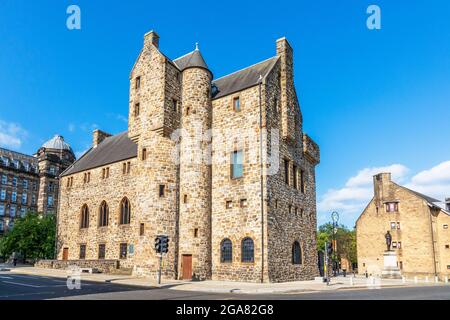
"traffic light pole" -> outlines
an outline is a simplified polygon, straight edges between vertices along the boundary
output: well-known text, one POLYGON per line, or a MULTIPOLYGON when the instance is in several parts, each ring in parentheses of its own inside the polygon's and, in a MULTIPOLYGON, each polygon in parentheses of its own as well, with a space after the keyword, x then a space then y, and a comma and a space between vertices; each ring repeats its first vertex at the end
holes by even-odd
POLYGON ((160 258, 159 261, 158 279, 158 285, 162 284, 161 283, 161 279, 162 265, 162 252, 159 257, 160 258))

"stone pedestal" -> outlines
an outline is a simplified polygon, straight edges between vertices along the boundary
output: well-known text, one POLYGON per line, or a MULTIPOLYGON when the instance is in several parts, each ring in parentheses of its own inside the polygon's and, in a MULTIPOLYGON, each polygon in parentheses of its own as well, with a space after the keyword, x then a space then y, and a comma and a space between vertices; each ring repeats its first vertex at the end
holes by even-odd
POLYGON ((385 251, 384 254, 384 267, 382 273, 382 278, 391 279, 400 279, 402 278, 400 270, 397 265, 397 253, 394 251, 385 251))

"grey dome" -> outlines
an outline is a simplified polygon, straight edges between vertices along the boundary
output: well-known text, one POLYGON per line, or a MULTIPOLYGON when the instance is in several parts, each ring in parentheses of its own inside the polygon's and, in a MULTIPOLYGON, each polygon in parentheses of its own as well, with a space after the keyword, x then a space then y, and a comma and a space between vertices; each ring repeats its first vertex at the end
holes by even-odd
POLYGON ((59 135, 55 135, 54 137, 43 144, 42 147, 48 149, 65 150, 73 152, 72 149, 69 144, 65 142, 63 137, 59 135))
POLYGON ((180 70, 183 71, 188 68, 197 67, 206 69, 209 71, 208 67, 202 55, 198 49, 197 47, 197 49, 181 57, 174 60, 173 61, 180 70))

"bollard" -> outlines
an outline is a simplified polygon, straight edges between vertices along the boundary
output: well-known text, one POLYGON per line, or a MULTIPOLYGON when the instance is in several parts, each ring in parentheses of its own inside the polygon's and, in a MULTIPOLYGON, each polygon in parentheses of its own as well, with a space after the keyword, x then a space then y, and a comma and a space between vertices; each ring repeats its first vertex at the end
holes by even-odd
POLYGON ((416 275, 414 278, 414 283, 418 283, 418 279, 416 275))
POLYGON ((353 277, 350 277, 350 286, 353 286, 353 277))
POLYGON ((406 283, 406 278, 404 275, 402 278, 402 283, 406 283))
POLYGON ((429 282, 429 278, 427 275, 425 278, 425 282, 428 283, 429 282))
POLYGON ((446 276, 445 279, 445 283, 448 283, 448 276, 446 276))
POLYGON ((435 279, 435 283, 438 283, 439 281, 438 277, 436 275, 435 279))

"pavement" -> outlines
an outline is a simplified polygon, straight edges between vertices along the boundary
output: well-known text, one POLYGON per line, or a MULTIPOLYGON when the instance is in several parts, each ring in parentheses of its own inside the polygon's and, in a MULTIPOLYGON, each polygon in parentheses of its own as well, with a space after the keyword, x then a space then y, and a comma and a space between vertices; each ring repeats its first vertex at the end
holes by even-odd
MULTIPOLYGON (((324 292, 341 290, 362 289, 375 289, 399 287, 444 286, 450 287, 450 283, 432 283, 433 279, 417 279, 417 283, 414 279, 399 280, 395 279, 390 280, 386 279, 368 278, 360 276, 349 276, 345 277, 341 276, 332 279, 329 285, 323 283, 320 279, 308 281, 303 281, 279 283, 255 283, 224 281, 191 281, 169 280, 164 279, 162 284, 158 285, 154 279, 124 275, 96 274, 81 273, 79 279, 83 282, 104 283, 145 288, 161 288, 173 290, 213 293, 256 294, 287 294, 317 292, 324 292)), ((5 269, 11 274, 26 275, 42 277, 65 279, 73 274, 65 270, 37 268, 30 266, 21 266, 13 267, 5 265, 0 265, 0 270, 5 269)))

